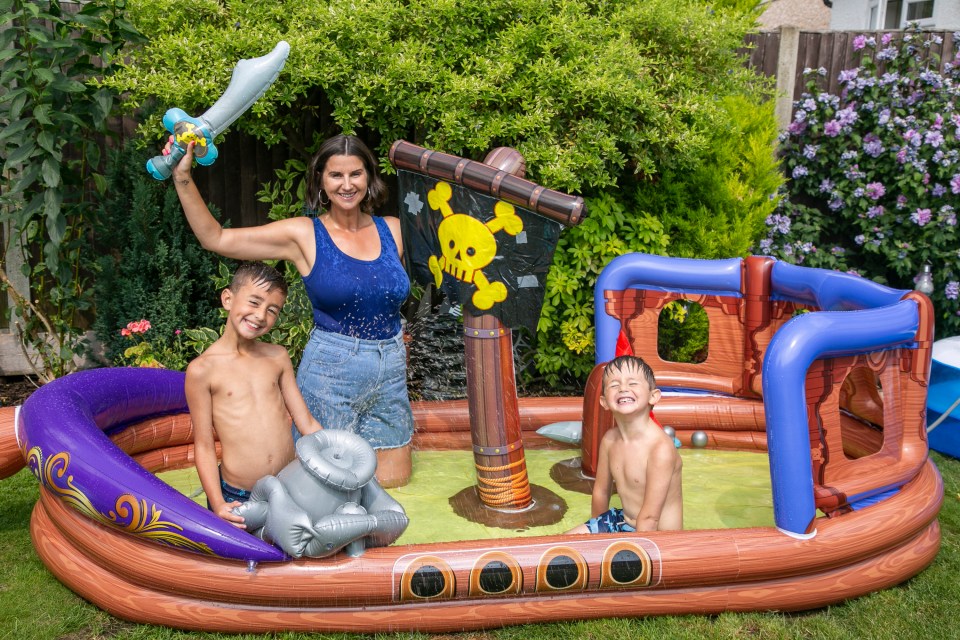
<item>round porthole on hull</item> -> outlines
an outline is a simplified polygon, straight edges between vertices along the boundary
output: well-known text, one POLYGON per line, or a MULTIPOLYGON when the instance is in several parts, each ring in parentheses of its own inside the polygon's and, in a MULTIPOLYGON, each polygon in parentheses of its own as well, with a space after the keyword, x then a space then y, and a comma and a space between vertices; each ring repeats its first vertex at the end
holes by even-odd
POLYGON ((552 547, 541 558, 537 568, 537 583, 536 588, 538 592, 572 591, 585 589, 588 578, 588 566, 582 555, 571 547, 552 547))
POLYGON ((469 596, 474 597, 496 595, 512 595, 521 592, 523 581, 523 575, 519 563, 512 557, 506 553, 494 551, 483 554, 475 563, 470 575, 469 590, 469 596))
POLYGON ((424 556, 416 559, 407 566, 403 573, 400 583, 400 601, 418 601, 448 599, 455 595, 456 585, 455 576, 447 562, 436 556, 424 556))
POLYGON ((645 587, 651 585, 652 575, 652 564, 649 554, 640 546, 631 542, 624 541, 612 544, 605 550, 601 567, 601 588, 645 587))

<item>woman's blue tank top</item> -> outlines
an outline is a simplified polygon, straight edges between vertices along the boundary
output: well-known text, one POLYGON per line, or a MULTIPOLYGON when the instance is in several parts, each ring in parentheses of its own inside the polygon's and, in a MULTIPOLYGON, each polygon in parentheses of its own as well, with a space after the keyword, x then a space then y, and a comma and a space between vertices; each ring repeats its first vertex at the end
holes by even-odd
POLYGON ((356 259, 345 254, 337 247, 319 218, 314 219, 316 258, 311 272, 303 278, 307 294, 313 308, 314 322, 319 329, 367 340, 384 340, 396 336, 401 330, 401 307, 411 291, 409 279, 400 260, 394 239, 385 220, 374 215, 373 219, 380 239, 381 251, 377 258, 369 261, 356 259))

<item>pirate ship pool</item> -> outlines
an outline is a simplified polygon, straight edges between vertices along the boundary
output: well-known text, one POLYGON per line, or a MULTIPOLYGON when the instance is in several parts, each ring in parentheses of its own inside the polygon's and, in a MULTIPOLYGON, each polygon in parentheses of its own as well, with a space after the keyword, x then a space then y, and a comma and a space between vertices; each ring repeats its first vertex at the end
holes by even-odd
MULTIPOLYGON (((477 468, 476 500, 496 512, 535 513, 538 496, 525 477, 524 448, 538 446, 537 428, 555 421, 582 420, 581 467, 588 476, 595 469, 597 443, 612 421, 598 404, 599 377, 621 339, 653 366, 660 386, 670 391, 656 408, 660 420, 673 426, 684 445, 703 431, 709 448, 758 451, 769 458, 775 526, 608 535, 512 537, 374 548, 357 557, 289 560, 277 549, 226 524, 152 475, 159 470, 192 464, 191 434, 180 374, 168 371, 111 369, 75 373, 37 390, 15 417, 5 410, 0 428, 0 468, 9 476, 25 459, 43 486, 30 526, 36 550, 51 572, 78 594, 120 618, 187 629, 230 630, 458 631, 541 621, 727 611, 811 609, 895 585, 923 570, 935 558, 941 538, 937 518, 944 490, 937 470, 927 455, 925 404, 933 328, 930 301, 920 293, 890 289, 851 275, 793 266, 761 257, 715 261, 686 260, 634 254, 615 259, 602 273, 595 290, 597 362, 583 397, 516 399, 508 330, 486 313, 465 313, 468 364, 468 400, 415 404, 416 447, 472 449, 477 468), (696 364, 663 361, 657 349, 659 315, 675 299, 700 304, 710 321, 707 358, 696 364)), ((458 188, 463 174, 431 175, 428 190, 441 181, 458 188)), ((504 280, 493 261, 482 269, 485 285, 504 280)), ((409 150, 418 169, 431 174, 431 160, 409 150)), ((441 197, 432 209, 446 221, 444 213, 441 197)))

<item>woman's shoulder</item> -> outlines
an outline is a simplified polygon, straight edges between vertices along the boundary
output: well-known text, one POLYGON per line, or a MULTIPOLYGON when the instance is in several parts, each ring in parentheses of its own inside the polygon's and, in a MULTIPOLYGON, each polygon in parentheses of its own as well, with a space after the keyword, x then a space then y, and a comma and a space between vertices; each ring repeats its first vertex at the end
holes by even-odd
POLYGON ((382 216, 380 218, 386 226, 386 228, 390 233, 394 242, 398 249, 398 252, 402 254, 402 233, 401 222, 399 218, 394 216, 382 216))

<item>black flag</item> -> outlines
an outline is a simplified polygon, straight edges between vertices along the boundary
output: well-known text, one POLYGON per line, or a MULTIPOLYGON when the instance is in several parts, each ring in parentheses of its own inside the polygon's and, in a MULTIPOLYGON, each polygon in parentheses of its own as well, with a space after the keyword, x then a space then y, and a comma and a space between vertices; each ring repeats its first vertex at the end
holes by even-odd
POLYGON ((445 293, 453 304, 460 304, 472 315, 494 315, 507 327, 525 326, 535 333, 543 299, 545 281, 562 225, 531 211, 453 183, 400 169, 398 175, 401 217, 405 247, 413 278, 422 285, 434 284, 445 293))

